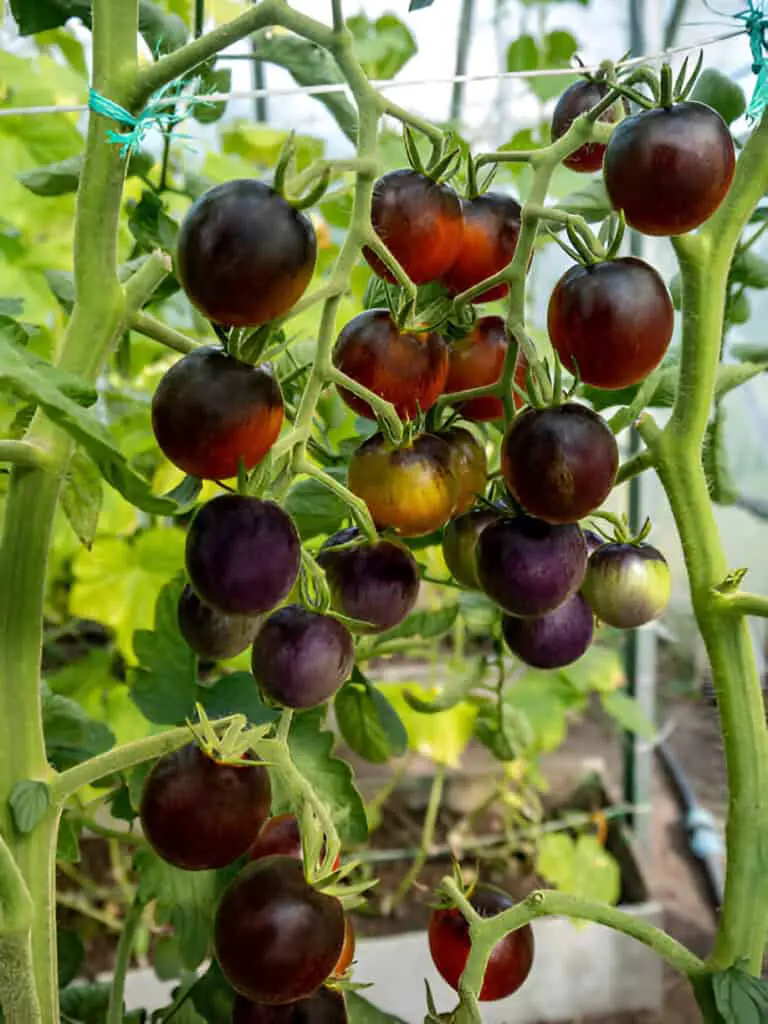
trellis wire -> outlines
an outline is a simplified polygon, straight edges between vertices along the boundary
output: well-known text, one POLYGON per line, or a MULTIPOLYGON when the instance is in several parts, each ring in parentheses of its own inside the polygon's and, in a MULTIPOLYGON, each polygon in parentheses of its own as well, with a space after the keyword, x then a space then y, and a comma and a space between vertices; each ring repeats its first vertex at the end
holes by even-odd
MULTIPOLYGON (((456 75, 438 78, 387 80, 374 81, 370 83, 381 91, 430 85, 448 85, 461 82, 465 83, 506 80, 522 80, 553 76, 572 76, 576 74, 595 73, 601 70, 599 66, 588 67, 574 66, 573 67, 522 71, 456 75)), ((242 91, 185 95, 181 97, 183 103, 206 102, 210 103, 272 97, 318 96, 348 92, 348 86, 345 82, 314 86, 258 89, 242 91)), ((616 66, 624 68, 662 60, 672 56, 691 52, 744 35, 744 29, 737 29, 701 40, 692 44, 670 48, 656 54, 633 58, 621 62, 616 66)), ((65 113, 82 113, 88 110, 88 104, 54 105, 0 108, 0 117, 65 113)), ((172 105, 179 102, 179 97, 157 100, 157 106, 172 105)), ((220 59, 226 59, 226 55, 220 55, 220 59)))

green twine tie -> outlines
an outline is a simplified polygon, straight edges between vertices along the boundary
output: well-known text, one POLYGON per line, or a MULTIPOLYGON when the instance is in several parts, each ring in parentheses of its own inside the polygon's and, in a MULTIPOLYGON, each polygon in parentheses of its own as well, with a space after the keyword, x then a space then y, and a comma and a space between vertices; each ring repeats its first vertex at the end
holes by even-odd
POLYGON ((749 36, 752 59, 752 72, 758 76, 751 100, 746 112, 747 118, 751 121, 757 120, 762 114, 768 103, 768 19, 765 15, 764 7, 761 0, 759 11, 755 0, 749 0, 749 9, 740 13, 735 16, 743 21, 749 36))

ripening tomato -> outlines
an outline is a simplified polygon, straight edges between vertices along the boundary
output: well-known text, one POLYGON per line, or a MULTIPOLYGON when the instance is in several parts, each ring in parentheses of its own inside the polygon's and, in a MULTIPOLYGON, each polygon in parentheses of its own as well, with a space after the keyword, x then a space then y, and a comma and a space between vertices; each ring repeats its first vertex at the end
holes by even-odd
MULTIPOLYGON (((608 84, 587 79, 582 79, 567 87, 559 98, 553 110, 551 132, 553 142, 563 136, 577 118, 593 109, 608 93, 608 84)), ((599 170, 602 166, 606 145, 595 142, 591 142, 583 145, 562 161, 565 166, 577 172, 587 173, 599 170)), ((603 122, 612 122, 616 119, 611 107, 598 118, 603 122)), ((630 111, 627 101, 623 100, 625 111, 630 111)))
POLYGON ((152 427, 158 445, 169 460, 184 472, 201 479, 220 480, 236 477, 240 460, 248 471, 263 459, 279 435, 283 420, 284 410, 281 390, 270 369, 264 366, 256 367, 237 360, 216 346, 202 346, 183 357, 168 370, 159 383, 152 400, 152 427))
MULTIPOLYGON (((508 347, 508 340, 503 319, 496 316, 487 316, 479 319, 470 333, 451 346, 448 373, 443 392, 447 394, 493 385, 498 381, 502 372, 508 347)), ((491 395, 457 403, 456 407, 466 419, 479 422, 501 419, 505 413, 502 398, 491 395)), ((518 352, 514 376, 515 383, 524 390, 526 386, 527 362, 523 353, 518 352)), ((515 408, 521 408, 524 401, 514 392, 513 399, 515 408)))
POLYGON ((323 987, 309 997, 291 1003, 277 1005, 251 1002, 238 994, 235 999, 231 1024, 349 1024, 345 998, 342 992, 329 988, 323 987))
MULTIPOLYGON (((521 207, 513 198, 502 194, 489 192, 472 199, 462 201, 464 231, 459 253, 455 261, 441 278, 452 294, 459 294, 501 271, 511 262, 516 248, 521 226, 521 207)), ((507 284, 499 284, 488 289, 474 299, 474 303, 488 302, 503 297, 508 291, 507 284)))
POLYGON ((271 187, 255 179, 234 179, 210 188, 193 203, 182 222, 178 236, 176 265, 179 281, 192 304, 208 319, 223 326, 246 327, 264 324, 287 312, 304 293, 314 271, 317 247, 315 231, 309 218, 295 209, 271 187))
POLYGON ((479 536, 486 527, 497 521, 499 517, 496 511, 486 506, 482 506, 451 518, 445 528, 442 545, 444 560, 449 571, 458 584, 471 589, 481 589, 477 573, 477 547, 479 536))
POLYGON ((661 277, 649 264, 635 257, 625 257, 588 266, 576 265, 566 272, 556 285, 550 298, 548 310, 548 327, 551 341, 564 367, 570 372, 578 374, 584 383, 607 389, 620 389, 639 382, 658 366, 667 351, 673 332, 674 312, 670 295, 661 277))
MULTIPOLYGON (((448 371, 449 351, 441 336, 434 331, 414 332, 399 332, 388 309, 371 309, 358 314, 342 329, 335 346, 333 356, 334 366, 393 405, 401 418, 412 419, 432 406, 443 390, 448 371)), ((339 393, 347 405, 360 415, 372 419, 376 419, 368 404, 344 388, 339 388, 339 393)))
MULTIPOLYGON (((491 951, 478 999, 482 1001, 493 1001, 505 998, 519 989, 528 977, 534 959, 534 938, 530 925, 526 924, 498 941, 491 951)), ((456 991, 470 952, 471 944, 468 924, 459 909, 453 907, 432 910, 428 928, 428 940, 433 963, 444 980, 456 991)), ((513 907, 513 902, 505 893, 479 884, 470 898, 471 905, 484 918, 493 917, 513 907)))
POLYGON ((353 456, 349 466, 348 484, 351 491, 365 501, 376 524, 381 528, 392 527, 407 537, 421 536, 432 532, 442 526, 452 514, 459 496, 459 485, 454 474, 451 449, 445 441, 435 435, 423 433, 415 436, 410 444, 398 448, 390 445, 381 434, 377 433, 363 443, 353 456))
POLYGON ((485 449, 467 429, 462 427, 453 427, 445 431, 441 431, 436 434, 450 446, 453 472, 459 486, 459 494, 454 510, 454 514, 462 513, 474 504, 478 495, 482 496, 487 483, 488 465, 485 449))
POLYGON ((354 956, 356 944, 356 939, 353 926, 348 915, 345 919, 345 931, 344 942, 341 953, 332 973, 334 977, 338 978, 343 976, 348 970, 352 962, 354 956))
POLYGON ((586 576, 583 583, 582 592, 598 619, 616 628, 629 629, 641 626, 657 618, 665 608, 671 595, 671 577, 667 561, 659 550, 649 544, 605 543, 590 555, 586 576))
MULTIPOLYGON (((303 851, 301 834, 297 818, 292 814, 281 814, 269 818, 262 827, 254 843, 249 850, 249 858, 253 860, 275 855, 290 856, 303 862, 303 851)), ((338 855, 331 870, 336 871, 340 866, 342 858, 338 855)))
POLYGON ((627 224, 646 235, 659 236, 679 235, 691 231, 709 219, 728 193, 735 172, 735 147, 729 128, 719 113, 707 105, 693 101, 684 101, 669 107, 644 110, 623 120, 613 132, 604 155, 604 179, 607 192, 615 209, 623 211, 627 224))
MULTIPOLYGON (((375 231, 415 284, 423 284, 436 280, 453 264, 461 246, 464 226, 461 204, 456 193, 449 185, 440 183, 413 169, 401 169, 386 173, 374 183, 371 211, 371 222, 375 231)), ((378 276, 391 282, 396 279, 369 248, 365 247, 362 254, 378 276)))

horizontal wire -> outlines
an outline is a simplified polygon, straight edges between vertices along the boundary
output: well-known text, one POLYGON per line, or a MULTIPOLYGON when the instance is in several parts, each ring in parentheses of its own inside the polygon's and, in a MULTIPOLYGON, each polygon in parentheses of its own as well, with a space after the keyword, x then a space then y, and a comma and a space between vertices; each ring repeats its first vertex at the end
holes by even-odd
MULTIPOLYGON (((370 84, 380 91, 388 91, 392 89, 476 82, 522 80, 553 76, 571 76, 575 74, 598 73, 600 66, 588 67, 574 66, 569 68, 537 69, 527 71, 497 72, 482 74, 464 74, 438 78, 389 80, 374 80, 370 84)), ((170 106, 178 103, 209 102, 219 102, 265 98, 301 96, 318 96, 346 93, 350 90, 345 82, 305 87, 265 88, 244 91, 218 92, 165 98, 157 101, 156 106, 170 106)), ((665 59, 670 56, 692 52, 745 34, 743 29, 737 29, 701 40, 693 44, 674 47, 653 55, 633 58, 617 63, 616 67, 625 68, 665 59)), ((0 108, 0 117, 62 113, 81 113, 88 110, 88 104, 71 104, 67 105, 46 105, 0 108)))

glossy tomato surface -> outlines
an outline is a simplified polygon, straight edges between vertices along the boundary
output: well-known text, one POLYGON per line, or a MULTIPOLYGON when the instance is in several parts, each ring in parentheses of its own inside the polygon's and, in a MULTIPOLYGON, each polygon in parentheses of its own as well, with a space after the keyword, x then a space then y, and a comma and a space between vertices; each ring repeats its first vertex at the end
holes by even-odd
POLYGON ((542 615, 555 609, 580 588, 586 572, 587 554, 583 533, 577 525, 553 525, 529 516, 520 515, 501 519, 481 531, 477 544, 477 575, 483 591, 509 614, 525 617, 542 615))
POLYGON ((209 189, 193 203, 182 222, 178 236, 176 265, 179 281, 192 304, 208 319, 220 325, 238 327, 261 325, 287 312, 303 294, 314 272, 317 247, 315 231, 308 217, 296 210, 269 186, 255 179, 234 179, 209 189))
POLYGON ((616 628, 629 629, 639 627, 658 617, 668 604, 671 592, 671 575, 665 558, 657 548, 647 544, 605 543, 590 555, 588 568, 582 591, 598 619, 616 628))
MULTIPOLYGON (((288 856, 303 861, 303 849, 300 829, 296 817, 292 814, 281 814, 269 818, 262 827, 254 843, 249 851, 250 859, 255 860, 264 857, 278 855, 288 856)), ((332 870, 337 870, 342 862, 339 854, 335 861, 332 870)), ((326 848, 323 843, 323 853, 326 848)))
POLYGON ((569 372, 578 374, 584 383, 607 389, 619 389, 639 382, 659 365, 669 346, 674 326, 674 312, 671 297, 661 277, 650 265, 635 257, 626 257, 589 266, 574 266, 558 281, 551 295, 548 310, 548 328, 552 343, 563 365, 569 372))
MULTIPOLYGON (((360 313, 345 326, 338 337, 333 354, 334 365, 362 385, 393 404, 401 418, 411 419, 430 408, 444 389, 449 363, 449 350, 440 335, 433 331, 419 333, 399 331, 387 309, 372 309, 360 313)), ((344 388, 339 388, 339 393, 347 405, 360 415, 373 419, 373 414, 368 404, 344 388)))
POLYGON ((481 589, 477 574, 477 543, 481 532, 488 526, 498 520, 499 516, 493 509, 483 506, 465 512, 452 518, 446 525, 443 537, 442 549, 447 568, 455 580, 463 586, 472 589, 481 589))
POLYGON ((340 531, 328 538, 319 551, 317 561, 326 574, 334 607, 344 615, 359 622, 367 623, 368 627, 354 627, 357 632, 383 632, 401 623, 413 609, 419 593, 420 578, 418 566, 412 554, 401 544, 391 540, 382 540, 372 544, 362 540, 359 529, 353 527, 340 531))
POLYGON ((454 474, 451 449, 445 441, 431 434, 416 434, 411 444, 400 448, 393 447, 378 432, 360 446, 350 462, 348 474, 348 484, 353 493, 365 501, 377 526, 394 528, 407 537, 422 536, 440 528, 452 514, 459 496, 459 484, 454 474))
POLYGON ((615 437, 605 420, 587 406, 567 401, 562 405, 540 409, 528 408, 515 417, 505 435, 501 450, 502 472, 509 492, 529 513, 552 523, 575 523, 600 507, 612 490, 617 473, 619 453, 615 437))
POLYGON ((669 107, 642 111, 623 120, 613 132, 604 154, 604 179, 607 192, 615 209, 623 211, 627 224, 645 234, 653 236, 677 235, 691 231, 709 219, 729 191, 735 169, 735 148, 729 128, 717 112, 702 103, 687 100, 669 107))
MULTIPOLYGON (((552 114, 552 136, 553 142, 563 136, 576 118, 594 108, 607 94, 608 86, 604 83, 582 79, 569 86, 559 97, 552 114)), ((583 173, 595 172, 602 167, 606 145, 595 142, 584 144, 563 160, 563 164, 572 170, 583 173)), ((610 108, 601 115, 599 120, 605 122, 614 122, 615 116, 610 108)), ((628 112, 628 104, 624 101, 625 108, 628 112)))
MULTIPOLYGON (((491 951, 479 996, 480 1001, 493 1001, 505 998, 519 989, 528 977, 534 959, 534 938, 530 925, 526 924, 498 941, 491 951)), ((457 908, 433 909, 429 922, 428 937, 430 952, 436 968, 444 980, 456 991, 471 948, 469 930, 466 920, 457 908)), ((514 904, 509 897, 494 889, 479 885, 470 898, 471 905, 484 918, 493 917, 511 908, 514 904)))
POLYGON ((189 744, 174 752, 163 756, 156 762, 145 781, 141 797, 139 816, 145 838, 160 857, 177 867, 187 870, 207 870, 226 866, 244 854, 252 844, 269 812, 271 797, 270 781, 266 769, 257 765, 217 763, 195 744, 189 744))
POLYGON ((462 427, 452 427, 445 431, 440 431, 436 435, 448 443, 451 453, 452 469, 459 486, 459 492, 454 511, 459 514, 469 509, 476 501, 478 495, 482 497, 487 483, 488 465, 485 449, 470 431, 462 427))
POLYGON ((191 585, 201 599, 218 610, 229 614, 256 615, 270 611, 288 595, 298 575, 301 554, 298 534, 290 517, 272 502, 235 494, 223 494, 209 501, 198 511, 188 530, 186 544, 186 566, 191 585))
POLYGON ((187 645, 203 660, 214 661, 231 658, 245 650, 253 641, 263 621, 262 616, 235 616, 222 613, 202 602, 188 583, 181 593, 177 608, 177 619, 180 631, 187 645))
POLYGON ((541 669, 555 669, 564 667, 579 659, 592 643, 594 620, 592 609, 580 593, 576 593, 551 612, 535 618, 522 618, 514 616, 504 616, 502 626, 504 639, 511 652, 529 666, 541 669))
MULTIPOLYGON (((502 372, 508 347, 508 340, 503 319, 496 316, 488 316, 479 319, 470 333, 451 345, 448 373, 443 391, 448 394, 492 385, 498 382, 502 372)), ((489 421, 503 417, 503 401, 495 396, 486 396, 468 400, 457 405, 464 417, 476 421, 489 421)))
POLYGON ((214 951, 223 973, 232 987, 244 997, 256 1002, 278 1004, 289 1003, 310 996, 329 978, 342 952, 345 934, 345 916, 340 900, 315 890, 307 883, 301 863, 293 857, 274 856, 252 861, 239 873, 221 898, 214 922, 214 951))
POLYGON ((309 708, 325 702, 336 692, 348 676, 354 664, 354 644, 350 633, 338 619, 290 603, 276 611, 266 619, 253 644, 251 665, 253 674, 263 693, 283 706, 295 709, 309 708))
POLYGON ((323 987, 311 996, 292 1003, 280 1005, 254 1003, 238 995, 235 1000, 231 1024, 347 1024, 348 1018, 344 996, 342 992, 323 987))
POLYGON ((161 379, 152 399, 152 427, 158 445, 169 460, 186 473, 202 479, 220 480, 236 477, 240 459, 249 471, 265 456, 280 433, 284 414, 283 400, 279 385, 268 368, 252 366, 233 358, 214 346, 202 346, 176 362, 161 379))
MULTIPOLYGON (((427 176, 411 169, 401 169, 386 173, 375 182, 372 196, 371 221, 375 231, 415 284, 423 284, 436 280, 454 263, 461 245, 464 227, 461 204, 455 191, 448 184, 439 184, 427 176)), ((396 280, 375 254, 366 247, 362 253, 377 275, 390 282, 396 280)))
MULTIPOLYGON (((452 294, 459 294, 501 271, 511 262, 517 245, 521 222, 521 207, 515 200, 505 195, 489 192, 472 199, 462 201, 464 221, 464 233, 458 257, 442 279, 452 294)), ((487 302, 503 297, 509 289, 505 283, 489 288, 474 299, 475 303, 487 302)))

